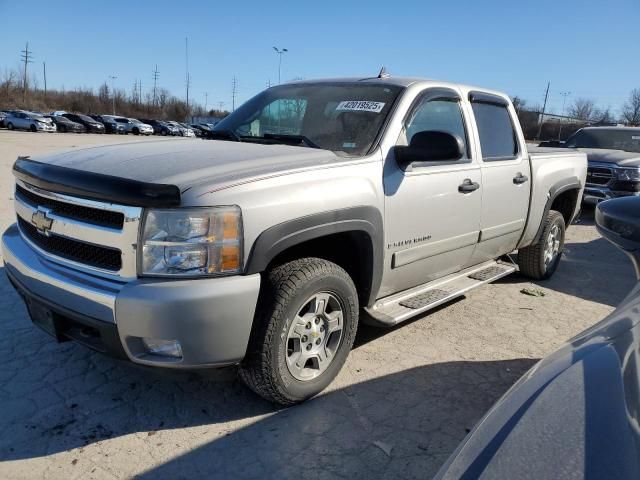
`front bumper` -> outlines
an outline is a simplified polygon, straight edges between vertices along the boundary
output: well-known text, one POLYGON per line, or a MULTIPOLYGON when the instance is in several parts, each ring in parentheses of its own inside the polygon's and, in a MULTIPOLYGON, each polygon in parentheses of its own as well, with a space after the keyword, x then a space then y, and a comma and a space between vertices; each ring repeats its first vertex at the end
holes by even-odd
POLYGON ((260 274, 241 276, 180 280, 139 279, 129 282, 120 282, 83 273, 49 261, 31 248, 22 238, 15 223, 2 236, 2 249, 6 272, 12 283, 25 300, 33 316, 32 309, 44 306, 55 320, 55 336, 60 340, 73 339, 97 350, 128 359, 136 363, 157 366, 191 368, 209 366, 219 366, 237 363, 244 357, 248 343, 260 286, 260 274), (183 357, 179 359, 149 354, 144 349, 142 338, 173 340, 180 342, 183 357))
POLYGON ((587 185, 584 190, 583 199, 583 203, 590 205, 597 205, 600 201, 627 196, 636 196, 640 195, 640 192, 614 190, 607 186, 599 186, 587 185))

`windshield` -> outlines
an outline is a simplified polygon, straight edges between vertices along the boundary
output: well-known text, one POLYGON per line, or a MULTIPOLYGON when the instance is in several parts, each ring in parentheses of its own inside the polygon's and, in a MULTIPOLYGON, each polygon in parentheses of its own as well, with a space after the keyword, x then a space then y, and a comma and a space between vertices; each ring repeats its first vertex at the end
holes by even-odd
POLYGON ((227 132, 242 141, 263 141, 267 143, 292 143, 320 148, 351 156, 362 156, 369 151, 402 88, 391 85, 371 85, 355 83, 320 83, 287 85, 270 88, 248 101, 214 127, 213 132, 227 132))
POLYGON ((570 148, 582 148, 613 149, 640 153, 640 129, 635 130, 617 129, 602 129, 584 129, 577 132, 566 141, 566 146, 570 148))
POLYGON ((78 114, 77 117, 82 120, 86 122, 95 123, 95 120, 85 115, 78 114))

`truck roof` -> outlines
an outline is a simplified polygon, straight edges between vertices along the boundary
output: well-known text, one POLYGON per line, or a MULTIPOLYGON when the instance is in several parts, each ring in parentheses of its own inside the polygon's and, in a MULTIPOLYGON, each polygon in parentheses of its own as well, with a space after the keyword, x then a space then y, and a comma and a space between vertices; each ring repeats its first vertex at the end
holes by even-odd
POLYGON ((397 76, 388 75, 381 77, 345 77, 312 79, 308 79, 283 83, 287 85, 300 84, 335 83, 363 83, 385 85, 391 85, 403 87, 407 87, 418 84, 426 87, 431 86, 448 87, 456 89, 460 89, 465 92, 472 91, 480 91, 509 98, 505 93, 491 89, 463 84, 438 80, 419 77, 397 76))

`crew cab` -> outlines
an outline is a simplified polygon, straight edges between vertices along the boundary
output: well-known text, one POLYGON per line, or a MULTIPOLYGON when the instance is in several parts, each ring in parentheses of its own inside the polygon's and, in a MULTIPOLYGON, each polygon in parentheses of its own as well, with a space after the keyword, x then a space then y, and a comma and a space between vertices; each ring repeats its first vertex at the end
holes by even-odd
POLYGON ((170 140, 81 149, 40 157, 19 157, 14 164, 16 222, 3 234, 2 245, 7 276, 26 302, 33 321, 61 341, 73 339, 95 349, 149 366, 187 368, 238 365, 241 378, 259 395, 284 405, 303 401, 324 389, 339 372, 352 346, 360 320, 391 327, 516 270, 536 280, 550 277, 560 262, 565 232, 578 212, 588 167, 584 152, 528 149, 508 96, 500 92, 439 81, 381 76, 377 77, 296 82, 273 87, 255 96, 218 124, 205 142, 170 140), (508 255, 517 250, 517 265, 508 255))

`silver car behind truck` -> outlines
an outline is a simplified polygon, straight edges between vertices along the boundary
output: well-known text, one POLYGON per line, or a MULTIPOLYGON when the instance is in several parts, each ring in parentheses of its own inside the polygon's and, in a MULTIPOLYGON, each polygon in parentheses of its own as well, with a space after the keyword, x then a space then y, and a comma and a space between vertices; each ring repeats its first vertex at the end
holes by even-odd
POLYGON ((61 341, 70 339, 146 366, 189 368, 238 364, 240 375, 250 388, 271 401, 287 404, 303 401, 324 389, 339 372, 352 346, 360 318, 390 327, 515 271, 539 280, 551 276, 560 262, 565 230, 577 215, 586 177, 586 154, 573 151, 528 151, 510 97, 499 92, 450 83, 382 75, 376 78, 308 81, 272 87, 245 103, 216 126, 209 141, 185 143, 179 140, 120 145, 71 151, 39 158, 19 158, 14 165, 17 222, 4 233, 2 243, 6 274, 27 303, 33 321, 61 341), (518 249, 518 266, 504 256, 518 249))
POLYGON ((50 118, 47 118, 42 114, 26 111, 18 110, 10 113, 5 117, 4 122, 5 126, 10 130, 18 129, 21 130, 28 130, 34 132, 42 131, 47 132, 56 132, 57 130, 56 126, 50 118))

